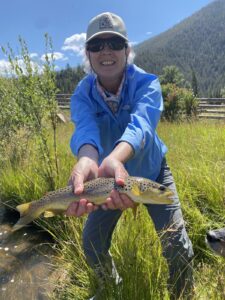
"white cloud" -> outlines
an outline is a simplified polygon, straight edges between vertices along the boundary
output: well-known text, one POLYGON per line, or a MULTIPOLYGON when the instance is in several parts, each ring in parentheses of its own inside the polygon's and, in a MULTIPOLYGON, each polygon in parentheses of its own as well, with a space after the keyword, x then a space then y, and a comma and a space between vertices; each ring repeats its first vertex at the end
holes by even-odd
POLYGON ((78 34, 75 34, 65 39, 64 44, 62 47, 62 50, 66 51, 70 50, 76 53, 77 55, 82 56, 83 56, 84 52, 84 46, 86 38, 86 33, 82 33, 78 34))
MULTIPOLYGON (((30 62, 33 72, 40 74, 43 72, 43 69, 45 61, 45 54, 44 54, 40 56, 36 53, 31 53, 30 56, 31 61, 30 62)), ((10 62, 6 59, 0 59, 0 76, 6 77, 11 76, 16 76, 16 75, 11 66, 10 62)), ((68 56, 67 58, 63 53, 59 52, 53 52, 53 57, 55 61, 64 61, 68 60, 68 56)), ((25 75, 27 73, 26 68, 24 61, 21 56, 21 55, 17 56, 16 57, 16 58, 18 65, 22 70, 25 75)), ((51 62, 52 57, 52 53, 47 53, 48 58, 51 62)), ((56 70, 60 70, 60 67, 55 64, 54 65, 54 69, 56 70)))
MULTIPOLYGON (((15 73, 12 69, 11 64, 6 60, 0 60, 0 76, 8 76, 15 75, 15 73)), ((32 61, 31 62, 31 66, 32 70, 37 72, 42 74, 43 68, 39 63, 32 61)), ((18 66, 22 69, 23 73, 25 74, 27 73, 25 64, 23 60, 21 59, 17 59, 18 66)))
MULTIPOLYGON (((40 74, 43 72, 43 68, 45 61, 45 54, 41 55, 37 53, 34 52, 29 54, 30 58, 30 62, 33 72, 38 72, 36 73, 40 74)), ((6 59, 0 59, 0 76, 5 76, 3 77, 12 76, 16 76, 16 75, 11 66, 10 62, 6 59)), ((66 57, 64 53, 58 52, 54 52, 53 55, 53 59, 56 61, 67 61, 69 57, 66 57)), ((22 55, 18 55, 14 58, 16 58, 18 65, 22 70, 25 75, 27 73, 26 68, 24 61, 21 56, 22 55)), ((50 62, 52 59, 52 53, 47 53, 47 55, 50 62)), ((60 70, 60 67, 55 64, 54 65, 54 69, 56 70, 60 70)))
POLYGON ((153 33, 149 31, 145 33, 148 35, 151 35, 153 33))
POLYGON ((61 69, 59 66, 55 65, 54 68, 55 72, 56 71, 62 70, 61 69))
POLYGON ((132 47, 138 44, 140 42, 134 41, 132 41, 128 43, 132 46, 132 47))
POLYGON ((36 53, 31 53, 30 56, 30 58, 37 58, 38 56, 38 54, 36 53))
MULTIPOLYGON (((38 73, 41 74, 43 70, 43 66, 41 65, 40 64, 40 63, 33 61, 30 62, 31 66, 31 67, 33 71, 38 73)), ((22 69, 24 74, 26 74, 27 73, 26 68, 26 66, 23 59, 19 59, 18 62, 19 67, 22 69)))
POLYGON ((6 76, 12 72, 11 66, 9 62, 8 61, 3 59, 4 60, 0 60, 0 76, 6 76))
MULTIPOLYGON (((65 61, 69 59, 66 57, 65 56, 63 53, 59 52, 54 52, 53 54, 53 58, 55 61, 58 60, 65 61)), ((52 58, 52 53, 47 53, 48 59, 51 60, 52 58)), ((45 61, 46 54, 43 54, 41 57, 41 61, 45 61)))

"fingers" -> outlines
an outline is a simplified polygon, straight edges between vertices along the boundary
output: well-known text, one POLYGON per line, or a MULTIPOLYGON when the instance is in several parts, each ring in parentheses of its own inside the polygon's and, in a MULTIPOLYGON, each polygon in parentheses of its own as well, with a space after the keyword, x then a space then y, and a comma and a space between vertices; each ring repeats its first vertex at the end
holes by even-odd
POLYGON ((88 157, 83 157, 79 159, 79 160, 75 165, 72 171, 71 176, 69 181, 72 186, 73 184, 75 194, 80 194, 83 192, 84 188, 84 183, 88 180, 96 178, 98 174, 98 164, 92 159, 88 157))
POLYGON ((73 216, 80 217, 84 215, 84 214, 88 214, 98 209, 98 206, 97 206, 90 202, 89 203, 87 199, 82 199, 78 202, 72 202, 69 206, 66 212, 66 215, 69 216, 73 216))
POLYGON ((74 189, 74 193, 77 194, 81 194, 83 192, 84 186, 84 175, 79 173, 75 170, 73 170, 71 176, 69 180, 69 185, 73 185, 74 189))
MULTIPOLYGON (((128 208, 133 208, 135 205, 133 201, 127 196, 124 194, 119 194, 116 190, 112 190, 111 194, 110 192, 110 197, 107 198, 105 203, 101 206, 103 210, 107 210, 110 209, 114 210, 119 209, 123 211, 124 210, 128 208)), ((99 207, 90 202, 89 203, 87 199, 82 199, 78 202, 72 202, 69 206, 66 212, 67 217, 68 216, 73 216, 80 217, 84 215, 84 214, 88 214, 98 209, 99 207)))
POLYGON ((109 177, 110 173, 109 176, 106 171, 104 169, 102 165, 98 168, 98 177, 107 177, 107 174, 109 177))
POLYGON ((101 164, 98 170, 98 176, 101 177, 114 177, 117 183, 118 184, 123 185, 125 180, 128 175, 128 174, 123 164, 117 159, 113 159, 109 156, 105 158, 101 164))
POLYGON ((84 188, 84 183, 83 185, 84 179, 82 175, 79 176, 76 176, 74 182, 74 193, 77 194, 81 194, 83 192, 84 188))
POLYGON ((115 170, 115 179, 117 184, 119 185, 123 185, 125 184, 125 180, 128 175, 128 174, 126 170, 122 164, 120 166, 119 164, 115 170))
POLYGON ((120 196, 122 200, 124 207, 129 208, 134 208, 135 206, 134 200, 133 202, 129 197, 124 194, 120 194, 120 196))
POLYGON ((110 197, 106 199, 106 202, 101 206, 103 210, 111 209, 113 210, 117 209, 124 210, 128 208, 132 208, 134 207, 134 203, 129 197, 124 194, 120 194, 115 190, 114 190, 110 193, 110 197))

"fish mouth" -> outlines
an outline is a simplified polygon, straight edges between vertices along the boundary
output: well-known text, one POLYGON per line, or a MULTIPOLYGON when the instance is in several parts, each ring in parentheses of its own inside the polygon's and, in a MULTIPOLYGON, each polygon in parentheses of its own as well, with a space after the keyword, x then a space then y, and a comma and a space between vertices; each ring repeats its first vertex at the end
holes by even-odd
POLYGON ((173 199, 166 197, 165 197, 162 199, 165 204, 172 204, 173 203, 173 199))
POLYGON ((162 194, 161 194, 160 198, 167 201, 168 204, 172 204, 174 200, 173 200, 172 196, 173 198, 174 194, 171 190, 167 190, 169 191, 166 191, 162 194))
POLYGON ((164 194, 165 196, 170 197, 174 196, 174 192, 170 190, 167 190, 164 194))

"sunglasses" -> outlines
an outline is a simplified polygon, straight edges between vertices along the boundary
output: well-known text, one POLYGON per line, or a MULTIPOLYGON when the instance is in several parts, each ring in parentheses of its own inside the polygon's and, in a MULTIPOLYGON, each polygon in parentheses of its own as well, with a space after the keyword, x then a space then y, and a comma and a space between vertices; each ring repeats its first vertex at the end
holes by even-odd
POLYGON ((98 52, 103 50, 106 44, 111 50, 118 51, 124 49, 124 47, 127 48, 127 43, 123 38, 117 37, 111 37, 113 38, 108 38, 104 39, 96 38, 92 40, 86 44, 86 50, 92 52, 98 52))

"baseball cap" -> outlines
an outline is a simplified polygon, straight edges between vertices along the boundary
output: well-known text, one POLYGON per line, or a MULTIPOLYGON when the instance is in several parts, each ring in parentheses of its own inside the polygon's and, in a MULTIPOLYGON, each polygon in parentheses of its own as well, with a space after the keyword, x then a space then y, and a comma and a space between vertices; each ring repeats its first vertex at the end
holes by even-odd
POLYGON ((86 43, 95 37, 103 33, 111 33, 121 37, 128 41, 126 29, 124 22, 121 17, 115 14, 108 12, 104 12, 91 19, 88 25, 86 37, 86 43))

